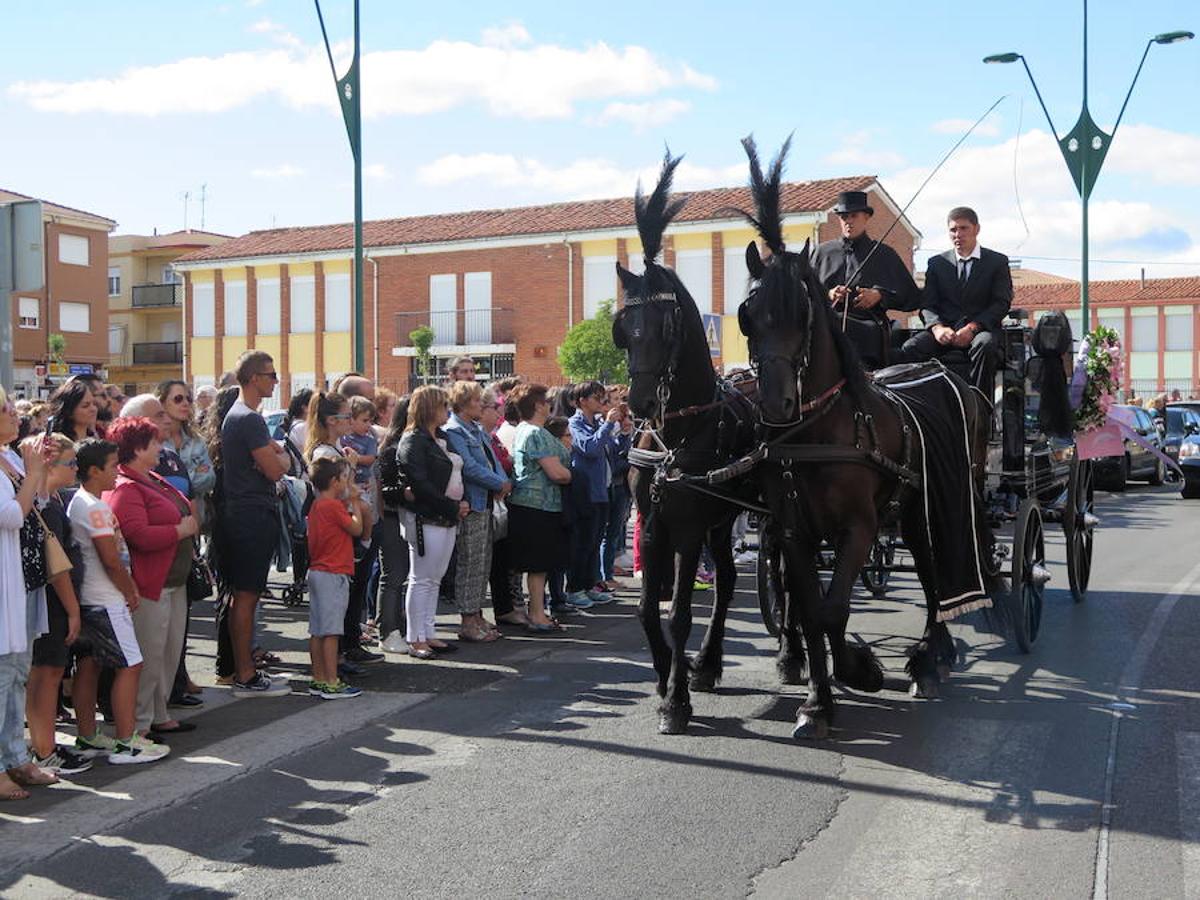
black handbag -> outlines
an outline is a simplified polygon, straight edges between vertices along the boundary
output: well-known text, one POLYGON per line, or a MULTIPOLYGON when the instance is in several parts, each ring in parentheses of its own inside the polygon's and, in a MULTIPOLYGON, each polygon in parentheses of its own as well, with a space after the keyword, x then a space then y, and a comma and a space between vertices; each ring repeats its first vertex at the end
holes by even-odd
POLYGON ((200 600, 206 599, 212 595, 214 587, 214 580, 208 565, 204 559, 197 555, 193 556, 191 568, 188 574, 186 585, 187 602, 190 604, 200 600))

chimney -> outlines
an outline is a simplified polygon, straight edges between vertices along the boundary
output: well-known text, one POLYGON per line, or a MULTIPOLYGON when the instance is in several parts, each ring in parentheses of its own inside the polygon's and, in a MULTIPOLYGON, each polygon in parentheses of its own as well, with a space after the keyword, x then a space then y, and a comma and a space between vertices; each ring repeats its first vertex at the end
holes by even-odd
POLYGON ((1143 292, 1146 288, 1146 272, 1145 267, 1141 268, 1140 283, 1140 288, 1143 292))

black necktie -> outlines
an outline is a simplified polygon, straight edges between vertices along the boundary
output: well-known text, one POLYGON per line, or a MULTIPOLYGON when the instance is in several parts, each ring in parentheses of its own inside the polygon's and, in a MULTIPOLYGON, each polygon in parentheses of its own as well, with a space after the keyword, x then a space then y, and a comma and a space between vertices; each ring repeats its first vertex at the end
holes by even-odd
POLYGON ((969 259, 960 259, 959 262, 959 278, 958 278, 960 289, 964 287, 968 278, 969 259))

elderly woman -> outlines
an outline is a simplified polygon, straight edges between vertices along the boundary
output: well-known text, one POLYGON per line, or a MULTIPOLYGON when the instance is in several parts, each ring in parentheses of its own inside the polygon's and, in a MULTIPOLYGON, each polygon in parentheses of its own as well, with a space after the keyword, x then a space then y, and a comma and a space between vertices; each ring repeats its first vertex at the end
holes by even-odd
POLYGON ((551 412, 546 385, 525 384, 516 387, 510 398, 515 402, 521 419, 514 438, 514 488, 508 500, 509 518, 510 562, 514 570, 526 572, 529 597, 529 630, 536 633, 559 631, 561 626, 547 615, 545 608, 546 573, 562 565, 568 553, 563 520, 562 486, 571 483, 572 471, 562 462, 562 444, 543 428, 551 412))
POLYGON ((113 421, 106 435, 118 448, 118 475, 114 489, 103 497, 116 516, 130 553, 131 572, 140 599, 133 613, 134 628, 144 664, 138 687, 136 721, 137 732, 162 734, 194 730, 194 724, 173 720, 166 706, 173 686, 184 639, 187 613, 186 583, 191 567, 198 524, 186 497, 155 472, 162 447, 160 424, 143 417, 122 417, 113 421))
MULTIPOLYGON (((460 638, 469 642, 490 642, 499 637, 499 632, 487 622, 481 611, 490 571, 493 539, 493 508, 495 501, 504 499, 511 490, 511 485, 491 448, 490 438, 480 426, 485 401, 482 389, 476 381, 459 381, 449 387, 449 397, 452 411, 445 427, 449 447, 463 459, 463 483, 470 510, 458 526, 456 568, 454 582, 454 598, 461 615, 460 638)), ((511 612, 511 606, 508 610, 497 609, 496 614, 511 612)), ((490 393, 487 400, 495 405, 490 393)))
POLYGON ((98 407, 93 391, 84 380, 72 379, 57 389, 50 399, 51 415, 47 430, 52 433, 63 433, 76 442, 96 435, 98 407))
POLYGON ((40 532, 22 541, 37 518, 31 515, 37 495, 42 491, 46 474, 45 462, 37 447, 32 442, 22 443, 20 456, 7 447, 16 438, 20 419, 5 391, 0 387, 0 464, 4 477, 0 477, 0 769, 0 800, 20 800, 30 797, 22 786, 52 784, 58 778, 33 764, 24 736, 26 687, 31 665, 33 640, 48 630, 43 592, 45 564, 34 541, 40 540, 40 532), (41 585, 31 567, 36 568, 40 559, 42 568, 41 585))

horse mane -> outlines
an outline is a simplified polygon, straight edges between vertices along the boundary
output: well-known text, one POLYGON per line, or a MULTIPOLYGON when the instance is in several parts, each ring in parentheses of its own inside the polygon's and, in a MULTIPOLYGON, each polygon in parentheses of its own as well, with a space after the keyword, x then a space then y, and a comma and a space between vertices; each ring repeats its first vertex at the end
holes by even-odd
POLYGON ((647 269, 655 265, 655 260, 661 251, 663 234, 670 223, 686 203, 686 197, 670 199, 674 172, 684 156, 672 158, 667 147, 657 185, 648 198, 644 195, 640 180, 637 185, 634 204, 637 229, 642 243, 644 259, 647 269))
POLYGON ((756 210, 755 216, 743 211, 743 215, 759 234, 774 256, 782 256, 786 249, 783 233, 781 206, 781 187, 784 162, 790 147, 791 135, 787 138, 770 166, 769 172, 764 176, 753 135, 742 139, 742 145, 748 157, 750 166, 750 187, 756 210))

